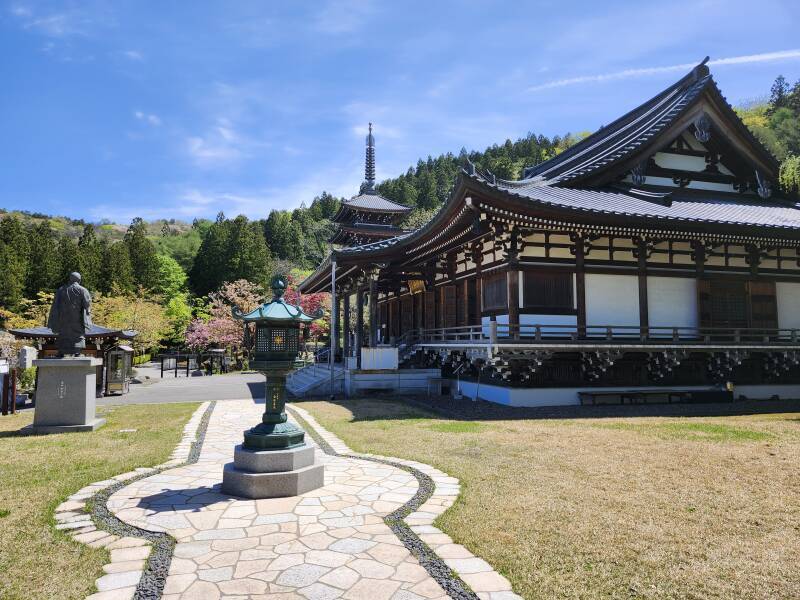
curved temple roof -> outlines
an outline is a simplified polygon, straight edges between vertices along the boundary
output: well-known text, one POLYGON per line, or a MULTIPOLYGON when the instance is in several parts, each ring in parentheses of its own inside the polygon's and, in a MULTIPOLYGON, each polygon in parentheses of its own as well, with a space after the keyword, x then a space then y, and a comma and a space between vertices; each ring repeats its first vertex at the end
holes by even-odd
POLYGON ((579 180, 619 162, 636 153, 682 117, 704 93, 710 94, 728 119, 747 140, 763 161, 777 168, 777 162, 744 125, 724 98, 715 83, 706 64, 708 57, 703 61, 677 82, 636 108, 554 157, 540 164, 525 170, 523 180, 541 181, 550 184, 563 184, 579 180))
MULTIPOLYGON (((119 330, 111 329, 97 325, 92 325, 85 336, 87 339, 107 337, 113 337, 123 339, 133 339, 138 333, 132 330, 119 330)), ((49 327, 41 326, 40 327, 17 329, 10 329, 8 332, 16 337, 26 339, 49 338, 54 338, 58 336, 49 327)))
MULTIPOLYGON (((497 205, 504 211, 586 224, 619 224, 656 229, 666 222, 695 231, 711 231, 723 235, 774 236, 795 239, 800 238, 800 204, 781 198, 766 199, 753 193, 733 193, 642 185, 640 190, 619 180, 632 165, 670 143, 669 136, 692 126, 699 111, 711 110, 721 122, 713 122, 738 138, 738 151, 747 154, 747 165, 760 165, 773 182, 777 176, 777 161, 749 131, 721 94, 704 61, 677 82, 646 102, 555 157, 525 171, 523 178, 517 181, 500 180, 489 173, 481 174, 471 164, 460 174, 450 198, 430 222, 415 231, 363 245, 334 251, 340 269, 347 264, 362 264, 374 257, 376 263, 393 262, 395 255, 405 264, 412 263, 416 248, 421 248, 432 239, 451 236, 447 230, 459 209, 473 194, 472 205, 497 205)), ((329 285, 322 274, 330 271, 330 256, 299 286, 302 291, 319 291, 329 285)), ((460 217, 463 231, 466 217, 460 217)))

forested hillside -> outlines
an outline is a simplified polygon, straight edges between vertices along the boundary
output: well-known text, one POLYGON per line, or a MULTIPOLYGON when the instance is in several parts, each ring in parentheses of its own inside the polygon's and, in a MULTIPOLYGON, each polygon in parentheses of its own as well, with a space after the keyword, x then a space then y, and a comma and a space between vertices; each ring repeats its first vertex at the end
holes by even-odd
MULTIPOLYGON (((220 213, 215 220, 197 219, 191 224, 173 220, 144 221, 136 218, 129 226, 106 222, 95 223, 20 211, 0 212, 0 327, 43 321, 42 311, 48 295, 75 269, 83 273, 85 285, 102 298, 134 298, 152 302, 151 312, 162 311, 162 339, 178 341, 192 316, 203 318, 207 295, 221 289, 226 282, 242 280, 261 286, 275 270, 294 271, 297 277, 318 265, 328 251, 328 240, 334 228, 330 220, 342 200, 324 192, 295 210, 273 210, 262 219, 252 221, 241 215, 231 219, 220 213)), ((460 167, 468 157, 475 165, 505 179, 518 179, 524 167, 545 161, 578 140, 584 134, 550 138, 530 133, 515 141, 508 140, 479 152, 462 149, 458 155, 449 153, 419 161, 404 173, 377 185, 382 196, 413 208, 403 226, 411 229, 424 224, 447 199, 460 167)), ((792 85, 780 76, 772 87, 768 100, 737 108, 745 123, 781 162, 781 186, 785 195, 800 195, 800 81, 792 85)))

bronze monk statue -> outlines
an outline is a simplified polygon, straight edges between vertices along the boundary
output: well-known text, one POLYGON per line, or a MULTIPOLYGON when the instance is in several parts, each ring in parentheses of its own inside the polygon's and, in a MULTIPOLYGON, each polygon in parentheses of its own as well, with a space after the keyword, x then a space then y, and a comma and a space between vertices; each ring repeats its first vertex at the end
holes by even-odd
POLYGON ((47 325, 57 335, 56 344, 60 356, 71 355, 80 355, 80 351, 85 348, 85 335, 91 328, 91 296, 88 290, 80 285, 81 275, 74 271, 69 278, 69 283, 60 287, 57 291, 50 312, 47 325))

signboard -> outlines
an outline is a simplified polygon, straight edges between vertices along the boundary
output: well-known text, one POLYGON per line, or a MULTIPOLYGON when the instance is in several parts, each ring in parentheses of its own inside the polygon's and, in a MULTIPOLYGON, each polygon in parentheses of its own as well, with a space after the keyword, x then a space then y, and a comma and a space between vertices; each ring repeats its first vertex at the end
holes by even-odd
POLYGON ((425 284, 424 280, 409 280, 408 283, 409 290, 411 294, 421 293, 425 291, 425 284))

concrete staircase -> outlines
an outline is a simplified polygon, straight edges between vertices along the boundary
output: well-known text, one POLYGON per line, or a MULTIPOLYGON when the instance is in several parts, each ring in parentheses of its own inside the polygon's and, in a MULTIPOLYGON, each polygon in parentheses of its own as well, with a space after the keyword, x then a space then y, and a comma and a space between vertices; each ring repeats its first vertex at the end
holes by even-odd
MULTIPOLYGON (((290 374, 287 378, 287 390, 292 396, 299 397, 326 395, 331 393, 329 364, 312 364, 290 374)), ((334 365, 334 393, 341 394, 344 390, 344 368, 340 365, 334 365)))

